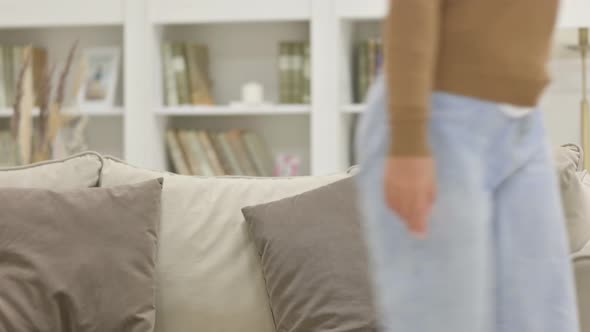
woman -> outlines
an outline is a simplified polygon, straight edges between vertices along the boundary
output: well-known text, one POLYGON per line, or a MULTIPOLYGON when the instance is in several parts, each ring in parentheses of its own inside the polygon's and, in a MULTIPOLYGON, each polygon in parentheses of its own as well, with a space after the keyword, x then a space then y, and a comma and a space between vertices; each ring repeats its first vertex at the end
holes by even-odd
POLYGON ((536 106, 548 79, 546 68, 559 0, 392 0, 386 26, 386 62, 384 75, 378 79, 369 95, 367 112, 360 126, 358 148, 362 166, 358 178, 375 278, 375 288, 384 331, 420 332, 575 332, 578 328, 572 277, 560 199, 541 115, 536 106))

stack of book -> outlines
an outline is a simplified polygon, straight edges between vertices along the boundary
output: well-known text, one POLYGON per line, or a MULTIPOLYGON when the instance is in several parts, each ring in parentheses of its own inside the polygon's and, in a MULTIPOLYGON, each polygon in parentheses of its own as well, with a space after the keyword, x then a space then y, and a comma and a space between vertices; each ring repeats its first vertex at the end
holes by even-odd
POLYGON ((310 103, 311 91, 310 78, 311 72, 310 47, 309 42, 303 41, 295 42, 281 42, 279 45, 279 102, 282 104, 306 104, 310 103))
POLYGON ((233 175, 254 176, 273 176, 274 162, 264 141, 256 133, 238 129, 222 132, 215 132, 199 130, 168 129, 167 134, 167 142, 170 158, 175 172, 184 175, 215 176, 233 175))
POLYGON ((177 42, 164 43, 162 47, 164 87, 165 87, 165 101, 168 106, 185 105, 189 104, 198 105, 210 105, 214 104, 212 96, 211 81, 209 74, 209 58, 207 46, 195 43, 177 42))
POLYGON ((361 41, 356 44, 354 48, 353 60, 352 77, 353 99, 355 103, 362 103, 365 101, 368 90, 375 78, 382 64, 383 56, 383 49, 381 40, 376 38, 372 38, 370 39, 361 41))
MULTIPOLYGON (((25 49, 31 46, 16 46, 0 45, 0 107, 13 107, 17 82, 21 68, 25 61, 25 49)), ((43 76, 47 68, 47 53, 45 49, 33 47, 32 58, 30 61, 32 66, 33 78, 35 92, 39 90, 39 83, 43 81, 43 76)))

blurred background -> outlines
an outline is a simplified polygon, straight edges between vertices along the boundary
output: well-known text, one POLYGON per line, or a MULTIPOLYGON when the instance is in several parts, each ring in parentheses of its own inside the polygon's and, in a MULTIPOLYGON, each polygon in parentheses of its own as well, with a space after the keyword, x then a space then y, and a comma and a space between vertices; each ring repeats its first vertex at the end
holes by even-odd
MULTIPOLYGON (((352 145, 355 124, 362 113, 366 92, 382 63, 381 22, 387 8, 387 0, 0 0, 0 165, 9 166, 67 156, 87 149, 114 156, 138 166, 198 175, 316 175, 340 171, 356 163, 352 145)), ((590 26, 590 3, 586 0, 564 0, 557 31, 551 69, 554 80, 541 103, 553 144, 583 143, 583 123, 580 103, 588 88, 583 88, 583 28, 590 26)), ((533 13, 522 22, 535 19, 533 13)))

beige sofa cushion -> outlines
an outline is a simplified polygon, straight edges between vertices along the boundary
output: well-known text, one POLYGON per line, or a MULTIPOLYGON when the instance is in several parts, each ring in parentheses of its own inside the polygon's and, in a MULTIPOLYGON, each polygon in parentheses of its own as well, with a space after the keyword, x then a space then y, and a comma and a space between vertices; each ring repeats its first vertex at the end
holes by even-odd
POLYGON ((45 162, 19 167, 0 169, 0 187, 41 188, 48 188, 56 190, 81 188, 98 186, 99 176, 102 165, 102 158, 98 154, 91 152, 87 152, 61 160, 45 162))
POLYGON ((0 318, 0 331, 77 332, 152 332, 155 318, 155 275, 157 232, 160 216, 161 183, 155 179, 144 183, 108 188, 88 188, 60 191, 35 188, 0 188, 0 318))
POLYGON ((213 331, 269 332, 274 331, 274 325, 258 255, 241 212, 241 208, 292 196, 344 178, 346 174, 318 177, 283 178, 273 179, 228 177, 224 178, 201 178, 159 173, 135 168, 105 157, 101 180, 101 186, 116 186, 164 176, 162 199, 162 218, 159 243, 156 330, 161 332, 194 330, 213 331))

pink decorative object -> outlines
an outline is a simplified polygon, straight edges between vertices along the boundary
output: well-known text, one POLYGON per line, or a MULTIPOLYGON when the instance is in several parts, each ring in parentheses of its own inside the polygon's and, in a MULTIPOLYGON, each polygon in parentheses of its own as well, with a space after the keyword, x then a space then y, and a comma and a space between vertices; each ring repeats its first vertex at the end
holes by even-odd
POLYGON ((279 176, 283 177, 290 176, 298 176, 300 168, 301 161, 299 157, 295 155, 287 154, 281 154, 277 156, 276 160, 274 176, 279 176))

